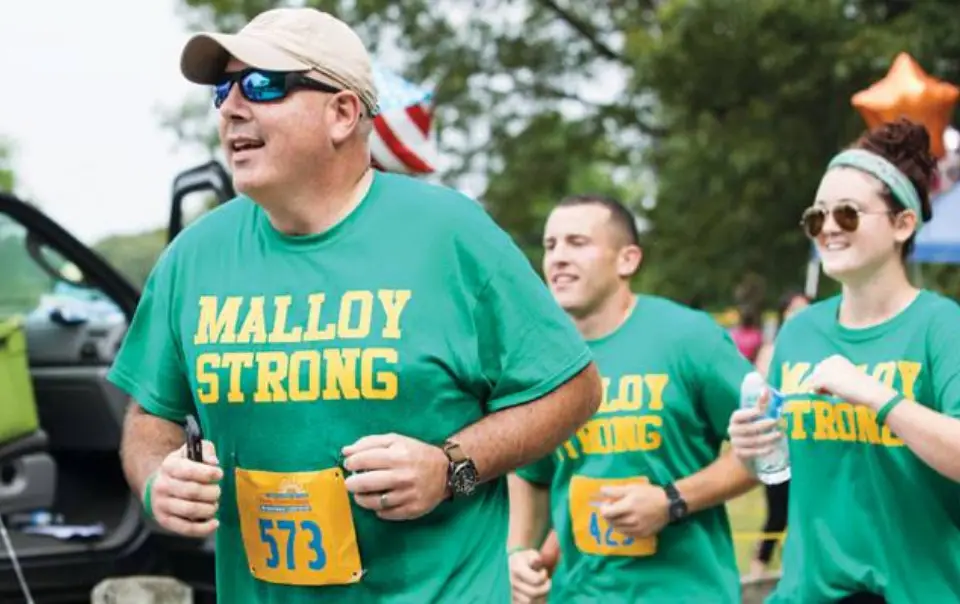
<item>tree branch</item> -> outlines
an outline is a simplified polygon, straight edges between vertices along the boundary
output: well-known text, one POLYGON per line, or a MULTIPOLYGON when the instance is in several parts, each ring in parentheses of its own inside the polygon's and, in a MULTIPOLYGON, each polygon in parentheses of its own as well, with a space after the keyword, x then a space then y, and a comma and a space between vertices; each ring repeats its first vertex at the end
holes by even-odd
POLYGON ((598 38, 597 32, 593 26, 581 20, 569 11, 560 6, 555 0, 536 0, 543 6, 555 14, 577 32, 600 54, 604 57, 610 60, 616 61, 629 66, 630 62, 622 55, 611 48, 598 38))

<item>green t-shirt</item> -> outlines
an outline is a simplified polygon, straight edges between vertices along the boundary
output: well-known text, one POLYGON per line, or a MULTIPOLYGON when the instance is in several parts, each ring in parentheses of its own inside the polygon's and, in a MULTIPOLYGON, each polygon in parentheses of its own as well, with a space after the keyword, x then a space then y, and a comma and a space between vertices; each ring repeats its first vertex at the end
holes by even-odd
POLYGON ((510 600, 505 545, 508 510, 504 478, 485 483, 471 498, 445 502, 425 517, 407 522, 383 521, 349 499, 364 574, 357 584, 316 587, 291 586, 255 579, 250 566, 309 578, 348 559, 325 545, 347 525, 341 516, 328 525, 305 519, 304 513, 330 513, 338 504, 321 499, 303 503, 309 484, 285 479, 239 513, 236 468, 281 473, 316 471, 338 467, 342 447, 366 435, 396 433, 436 444, 491 412, 534 400, 557 388, 589 364, 590 351, 521 252, 477 203, 451 190, 398 175, 377 173, 365 199, 347 218, 323 234, 291 238, 275 230, 260 207, 242 196, 207 214, 180 235, 164 253, 150 277, 110 379, 133 396, 149 412, 177 422, 197 408, 206 437, 214 442, 224 471, 216 545, 218 601, 234 604, 296 603, 506 603, 510 600), (292 521, 274 517, 278 511, 298 516, 292 521), (245 547, 259 548, 260 556, 248 555, 245 547))
POLYGON ((645 477, 658 486, 692 475, 716 460, 727 433, 729 417, 738 407, 740 384, 752 367, 738 351, 727 333, 708 316, 661 298, 640 295, 629 319, 611 335, 588 343, 604 380, 604 402, 594 417, 550 457, 518 471, 519 476, 533 483, 551 486, 551 520, 557 531, 562 555, 554 575, 550 602, 559 604, 588 602, 726 604, 740 604, 740 582, 727 514, 723 505, 690 515, 686 520, 666 526, 657 537, 655 554, 643 556, 623 555, 632 548, 642 554, 642 545, 607 529, 605 522, 584 506, 579 490, 598 480, 645 477))
POLYGON ((813 305, 786 323, 776 342, 770 375, 771 383, 789 397, 784 407, 792 473, 788 509, 789 522, 783 557, 783 577, 769 602, 780 604, 814 604, 831 602, 861 590, 884 596, 890 604, 956 602, 960 596, 960 487, 926 465, 885 426, 878 429, 874 412, 865 407, 801 392, 799 385, 819 362, 838 353, 909 398, 949 416, 960 418, 960 308, 952 301, 924 290, 908 308, 884 324, 864 329, 848 329, 838 325, 839 296, 813 305))

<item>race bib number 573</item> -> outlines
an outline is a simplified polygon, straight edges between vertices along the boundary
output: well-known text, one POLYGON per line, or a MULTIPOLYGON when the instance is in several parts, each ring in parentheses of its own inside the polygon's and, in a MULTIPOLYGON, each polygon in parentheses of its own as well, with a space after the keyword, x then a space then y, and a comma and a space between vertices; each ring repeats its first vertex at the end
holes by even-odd
POLYGON ((602 487, 610 485, 620 485, 639 482, 646 483, 647 479, 642 477, 623 479, 599 479, 574 475, 571 480, 569 488, 570 506, 570 513, 575 545, 582 553, 606 556, 630 556, 635 557, 648 556, 655 553, 657 545, 656 537, 639 539, 619 533, 607 522, 599 512, 599 508, 603 501, 600 491, 602 487))
POLYGON ((317 586, 354 583, 360 580, 362 572, 354 525, 342 471, 338 467, 316 472, 282 473, 237 469, 235 473, 242 538, 252 574, 257 578, 270 583, 317 586))

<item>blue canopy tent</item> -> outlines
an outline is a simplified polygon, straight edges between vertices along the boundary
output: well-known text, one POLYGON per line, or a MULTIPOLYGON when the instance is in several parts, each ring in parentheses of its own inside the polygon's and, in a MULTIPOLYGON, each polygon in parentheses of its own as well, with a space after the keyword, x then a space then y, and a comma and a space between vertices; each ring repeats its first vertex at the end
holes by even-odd
MULTIPOLYGON (((933 199, 933 220, 924 226, 916 238, 914 251, 909 261, 914 264, 960 264, 960 185, 956 185, 933 199)), ((813 247, 808 265, 805 291, 811 298, 815 297, 818 289, 820 270, 820 261, 813 247)))
POLYGON ((923 228, 917 236, 914 252, 911 257, 911 262, 950 264, 960 263, 960 186, 955 186, 933 199, 932 205, 934 219, 923 228))

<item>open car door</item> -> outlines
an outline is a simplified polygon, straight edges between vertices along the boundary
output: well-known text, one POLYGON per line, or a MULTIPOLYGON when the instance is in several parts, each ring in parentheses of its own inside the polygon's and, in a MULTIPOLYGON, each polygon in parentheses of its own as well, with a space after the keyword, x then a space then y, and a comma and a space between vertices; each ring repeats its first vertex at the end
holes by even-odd
MULTIPOLYGON (((213 539, 189 539, 164 532, 143 513, 138 494, 131 492, 124 476, 118 453, 128 396, 105 379, 134 313, 141 292, 111 265, 36 208, 11 195, 0 193, 0 511, 9 537, 0 541, 0 602, 23 602, 24 582, 35 602, 89 602, 91 590, 106 578, 128 575, 158 574, 174 576, 192 586, 196 603, 214 601, 213 539)), ((210 164, 183 173, 174 184, 174 208, 182 210, 184 197, 194 191, 213 190, 217 204, 233 194, 229 179, 216 180, 226 173, 210 164)), ((180 222, 170 224, 173 235, 183 226, 182 213, 180 222)))
POLYGON ((10 195, 0 194, 0 316, 2 348, 0 355, 0 392, 0 506, 10 538, 0 545, 0 602, 24 601, 22 585, 14 572, 13 559, 19 560, 25 581, 37 602, 70 601, 73 596, 88 596, 92 587, 105 577, 149 570, 132 562, 150 537, 138 500, 130 491, 120 467, 118 451, 127 397, 105 378, 138 301, 139 291, 101 258, 34 207, 10 195))
MULTIPOLYGON (((167 533, 145 517, 137 494, 131 492, 122 471, 118 452, 128 396, 105 379, 139 301, 140 292, 110 264, 35 207, 11 195, 0 193, 0 511, 10 539, 0 539, 0 602, 25 602, 17 565, 35 602, 88 602, 91 590, 105 578, 134 574, 172 575, 194 587, 195 602, 213 601, 214 593, 213 539, 191 539, 167 533)), ((234 196, 231 178, 219 163, 212 161, 183 172, 175 178, 167 236, 169 242, 194 218, 234 196)))
POLYGON ((210 209, 232 199, 235 195, 231 177, 220 163, 214 159, 206 163, 180 173, 174 180, 172 200, 168 229, 168 241, 172 241, 185 226, 210 209), (188 197, 192 200, 196 200, 200 203, 188 203, 188 197), (207 193, 212 195, 197 196, 198 193, 207 193))

